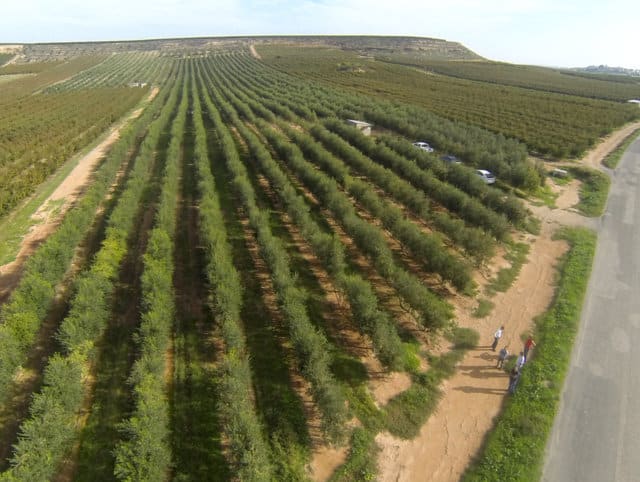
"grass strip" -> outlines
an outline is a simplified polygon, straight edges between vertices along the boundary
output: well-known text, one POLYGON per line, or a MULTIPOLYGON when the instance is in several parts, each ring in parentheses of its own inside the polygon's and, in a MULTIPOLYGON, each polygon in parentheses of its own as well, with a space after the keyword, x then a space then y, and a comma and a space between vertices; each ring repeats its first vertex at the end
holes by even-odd
POLYGON ((608 168, 612 169, 616 168, 622 156, 632 142, 639 137, 640 131, 640 127, 631 132, 628 136, 624 138, 621 142, 612 152, 608 154, 602 162, 602 164, 608 168))
POLYGON ((468 469, 462 480, 466 482, 506 480, 513 481, 539 481, 542 471, 545 447, 557 409, 563 383, 568 367, 596 247, 596 234, 584 228, 564 228, 558 235, 569 242, 570 249, 563 259, 560 270, 561 276, 553 304, 547 313, 539 318, 536 325, 536 337, 539 341, 534 358, 528 362, 519 382, 517 391, 506 403, 505 408, 494 429, 487 438, 482 455, 468 469))
POLYGON ((489 315, 495 306, 493 302, 489 300, 485 299, 479 299, 477 307, 473 313, 473 316, 477 318, 483 318, 489 315))
POLYGON ((590 168, 573 166, 568 169, 574 176, 582 182, 579 193, 580 201, 576 207, 584 215, 590 217, 597 217, 603 214, 607 199, 610 185, 610 178, 604 173, 590 168))
POLYGON ((485 294, 492 296, 499 292, 506 292, 514 282, 527 258, 529 251, 529 245, 525 243, 509 243, 509 250, 505 256, 505 259, 510 262, 510 266, 499 271, 496 276, 485 288, 485 294))

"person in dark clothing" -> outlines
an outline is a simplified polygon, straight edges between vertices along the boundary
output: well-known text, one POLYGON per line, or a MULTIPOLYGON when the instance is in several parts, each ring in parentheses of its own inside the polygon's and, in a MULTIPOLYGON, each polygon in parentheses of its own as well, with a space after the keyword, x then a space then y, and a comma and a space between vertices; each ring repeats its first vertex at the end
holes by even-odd
POLYGON ((509 382, 508 391, 511 395, 515 393, 516 386, 518 382, 520 376, 520 372, 517 366, 514 366, 509 375, 509 382))
POLYGON ((497 367, 498 368, 503 368, 504 363, 507 358, 509 354, 508 349, 508 345, 505 345, 500 351, 498 356, 497 367))

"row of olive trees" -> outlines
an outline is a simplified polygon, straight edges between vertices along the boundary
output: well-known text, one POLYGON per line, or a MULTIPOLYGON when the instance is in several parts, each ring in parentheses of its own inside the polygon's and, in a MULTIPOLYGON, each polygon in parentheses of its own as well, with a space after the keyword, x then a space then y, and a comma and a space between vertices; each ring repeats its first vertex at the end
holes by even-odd
MULTIPOLYGON (((444 234, 479 265, 491 258, 495 251, 495 239, 479 227, 468 225, 463 220, 448 212, 433 206, 431 198, 422 190, 413 185, 408 179, 404 179, 391 169, 375 162, 375 156, 365 149, 360 150, 368 155, 342 156, 344 160, 355 157, 359 167, 358 171, 364 174, 405 206, 409 211, 432 227, 444 234)), ((326 126, 333 132, 337 133, 350 144, 358 145, 352 141, 351 136, 361 136, 368 139, 356 129, 334 119, 326 120, 326 126)), ((311 132, 320 140, 328 138, 327 134, 314 126, 311 132)))
POLYGON ((394 105, 373 105, 364 101, 358 101, 354 98, 353 102, 337 113, 339 117, 343 115, 355 115, 366 119, 375 124, 394 131, 412 139, 426 139, 442 152, 454 154, 461 158, 467 163, 476 167, 491 170, 502 179, 517 187, 533 190, 543 182, 537 166, 528 160, 526 146, 515 140, 506 138, 499 134, 494 134, 481 128, 450 121, 412 106, 394 105))
POLYGON ((412 139, 425 139, 441 151, 457 155, 473 166, 492 170, 501 178, 518 187, 533 189, 542 182, 540 167, 528 160, 526 146, 518 141, 476 126, 450 120, 421 108, 339 90, 314 83, 309 83, 299 80, 293 81, 291 77, 269 68, 245 55, 235 55, 234 72, 239 76, 263 77, 271 80, 272 88, 278 91, 283 98, 301 102, 321 117, 362 118, 412 139))
POLYGON ((58 229, 47 240, 26 262, 22 278, 8 302, 2 307, 0 333, 0 403, 4 403, 5 397, 11 392, 10 385, 18 367, 24 363, 55 295, 55 288, 62 280, 68 269, 77 247, 86 235, 95 218, 96 209, 103 203, 106 193, 115 181, 118 171, 129 156, 131 147, 144 132, 152 119, 166 100, 165 92, 146 108, 144 114, 132 124, 121 132, 119 141, 112 147, 105 160, 93 176, 92 185, 65 217, 58 229))
POLYGON ((416 311, 419 323, 428 329, 437 329, 447 326, 452 317, 451 307, 425 286, 420 279, 406 270, 398 264, 381 228, 361 218, 349 197, 341 191, 337 182, 305 159, 302 146, 290 143, 283 143, 281 138, 267 137, 272 145, 289 166, 326 208, 330 210, 356 244, 372 261, 377 270, 384 278, 388 279, 401 297, 416 311))
POLYGON ((141 279, 142 295, 142 314, 138 337, 139 342, 138 357, 133 366, 129 381, 132 386, 134 406, 131 416, 120 425, 125 438, 119 442, 115 450, 115 476, 121 480, 154 481, 165 479, 171 462, 171 450, 169 444, 169 405, 164 378, 167 363, 166 354, 170 346, 175 310, 175 295, 173 287, 174 256, 179 184, 181 172, 180 166, 188 104, 187 81, 182 84, 181 99, 170 132, 171 140, 167 150, 160 195, 155 220, 155 226, 149 236, 146 253, 143 258, 143 273, 141 279))
POLYGON ((453 185, 442 181, 427 170, 421 169, 418 165, 391 151, 386 149, 384 157, 377 157, 380 162, 384 161, 383 165, 408 180, 415 186, 429 195, 429 197, 460 217, 468 223, 477 226, 500 240, 505 240, 509 238, 510 226, 505 216, 490 209, 483 205, 477 197, 470 196, 453 185))
MULTIPOLYGON (((299 228, 302 235, 331 275, 337 286, 346 296, 360 331, 371 337, 375 351, 383 364, 393 369, 402 369, 402 345, 396 330, 387 312, 381 310, 372 285, 360 276, 348 274, 343 245, 336 234, 329 234, 322 230, 318 224, 309 213, 309 207, 303 197, 299 195, 289 179, 272 157, 267 147, 253 132, 240 122, 234 125, 242 136, 256 162, 273 185, 278 196, 283 200, 288 213, 299 228)), ((277 137, 281 135, 266 123, 257 120, 257 125, 262 133, 268 136, 277 137)), ((282 143, 287 140, 281 137, 282 143)))
POLYGON ((330 440, 337 440, 344 434, 346 415, 346 408, 344 394, 331 372, 330 367, 331 357, 329 351, 329 345, 323 334, 312 324, 307 311, 307 293, 296 285, 295 278, 291 270, 289 256, 283 242, 271 232, 268 213, 257 206, 255 192, 244 165, 241 160, 233 139, 218 110, 220 108, 228 120, 235 124, 233 119, 237 115, 235 109, 222 98, 217 90, 212 88, 205 92, 204 99, 208 114, 215 127, 229 171, 233 174, 233 185, 242 200, 251 227, 255 233, 261 253, 269 267, 275 291, 289 331, 289 335, 298 357, 302 374, 310 382, 312 395, 321 413, 323 430, 330 440), (209 93, 215 97, 217 106, 210 100, 209 93))
MULTIPOLYGON (((500 240, 508 238, 509 224, 502 214, 515 224, 521 224, 526 216, 526 210, 518 200, 495 189, 487 189, 472 171, 461 166, 447 170, 435 156, 420 152, 408 141, 387 135, 381 137, 394 149, 389 149, 361 135, 347 134, 353 131, 346 126, 338 132, 369 156, 373 160, 390 169, 422 191, 426 195, 463 219, 469 224, 480 227, 500 240)), ((304 83, 293 83, 285 90, 276 89, 281 83, 273 80, 275 87, 266 90, 271 93, 278 92, 278 99, 292 99, 313 109, 323 95, 329 97, 321 88, 315 96, 309 96, 304 83)), ((324 121, 331 130, 337 130, 340 122, 335 120, 336 113, 351 100, 356 106, 360 99, 352 94, 336 93, 331 92, 334 109, 329 119, 324 121)), ((503 156, 519 160, 520 152, 515 145, 513 153, 508 150, 511 143, 502 144, 489 133, 473 132, 495 151, 501 151, 503 156)), ((247 85, 246 92, 257 88, 257 83, 246 79, 246 73, 234 71, 234 80, 245 78, 242 85, 247 85)), ((468 243, 478 245, 477 240, 472 238, 468 243)), ((260 100, 267 94, 260 89, 260 100)), ((262 76, 267 79, 272 78, 272 73, 262 76)), ((450 223, 442 222, 446 228, 450 223)))
POLYGON ((475 170, 461 164, 454 164, 445 168, 443 162, 434 154, 417 149, 411 142, 401 138, 388 135, 383 135, 376 138, 381 142, 377 142, 373 138, 366 136, 359 130, 335 118, 325 120, 324 125, 333 132, 338 134, 373 160, 385 166, 396 165, 404 161, 397 156, 404 157, 408 161, 430 171, 439 179, 478 199, 482 204, 495 211, 504 214, 513 224, 518 225, 523 223, 527 215, 526 210, 522 202, 512 194, 507 194, 486 184, 475 174, 475 170))
POLYGON ((211 285, 213 310, 216 319, 220 324, 224 345, 224 351, 219 368, 221 389, 218 406, 224 432, 228 440, 230 463, 239 480, 254 482, 272 479, 273 471, 272 455, 263 433, 263 428, 255 410, 251 367, 241 320, 243 293, 240 276, 233 263, 233 258, 216 189, 216 183, 211 171, 210 161, 199 93, 194 85, 193 114, 195 130, 195 161, 200 199, 199 206, 200 231, 206 257, 205 273, 211 285))
MULTIPOLYGON (((398 293, 413 309, 418 322, 426 328, 433 330, 448 326, 453 316, 451 306, 425 287, 421 280, 398 265, 381 229, 361 218, 358 214, 350 198, 341 191, 337 182, 305 159, 302 151, 298 145, 285 141, 279 136, 269 136, 269 131, 263 131, 270 143, 290 168, 301 180, 335 216, 362 251, 371 258, 376 268, 381 275, 389 280, 398 293)), ((247 108, 246 113, 249 121, 256 122, 258 118, 247 108)), ((314 144, 309 135, 301 134, 302 139, 314 144)), ((291 131, 284 123, 279 123, 279 127, 291 131)), ((232 90, 228 84, 224 90, 232 90)))
MULTIPOLYGON (((347 144, 340 138, 318 125, 314 125, 308 130, 323 144, 320 144, 304 133, 288 128, 286 130, 287 135, 299 145, 307 157, 326 171, 343 186, 345 190, 373 216, 381 221, 382 225, 401 243, 403 248, 413 254, 414 259, 424 267, 426 271, 437 274, 444 281, 451 282, 456 289, 463 291, 472 288, 472 283, 469 266, 450 252, 445 246, 441 237, 435 234, 428 234, 421 230, 418 225, 405 218, 403 211, 377 194, 371 184, 350 175, 345 163, 361 166, 369 166, 370 161, 358 151, 347 144)), ((388 188, 392 194, 396 189, 380 178, 383 188, 388 188)), ((385 176, 389 180, 393 173, 386 171, 385 176)))
POLYGON ((143 82, 148 84, 163 83, 177 63, 174 58, 166 56, 160 56, 153 52, 127 52, 111 56, 96 66, 85 70, 65 81, 54 85, 46 89, 47 93, 84 89, 90 89, 98 87, 114 87, 127 86, 131 82, 143 82))
POLYGON ((1 476, 6 480, 22 480, 45 481, 53 478, 63 458, 72 447, 79 427, 77 418, 88 391, 87 377, 96 356, 95 344, 103 334, 111 314, 111 298, 114 292, 120 265, 128 250, 127 241, 134 228, 141 198, 152 173, 158 139, 168 123, 177 102, 179 78, 159 115, 149 126, 148 133, 141 145, 123 192, 109 218, 104 240, 89 270, 83 273, 75 284, 75 291, 68 314, 61 324, 57 336, 63 348, 62 352, 51 357, 45 370, 42 390, 34 396, 29 417, 22 425, 9 470, 1 476))
MULTIPOLYGON (((304 153, 330 175, 341 183, 349 193, 357 200, 375 217, 379 218, 382 223, 427 270, 438 274, 443 280, 451 282, 457 289, 466 290, 471 288, 472 282, 469 267, 446 249, 440 237, 435 235, 426 235, 413 223, 407 220, 401 210, 379 197, 369 184, 350 176, 349 170, 341 160, 333 156, 307 134, 291 128, 284 122, 278 122, 279 127, 302 148, 304 153)), ((309 129, 315 136, 323 140, 328 149, 333 151, 348 163, 365 168, 375 167, 372 162, 340 138, 318 125, 314 125, 309 129)), ((261 108, 252 108, 258 101, 252 100, 247 103, 257 114, 261 115, 261 108)), ((284 117, 290 121, 301 121, 296 115, 290 112, 284 117)), ((249 95, 242 93, 238 97, 244 101, 248 101, 249 95)), ((386 179, 393 174, 388 171, 382 174, 386 179)), ((272 116, 263 116, 270 120, 272 116)), ((414 194, 416 189, 411 188, 414 194)))

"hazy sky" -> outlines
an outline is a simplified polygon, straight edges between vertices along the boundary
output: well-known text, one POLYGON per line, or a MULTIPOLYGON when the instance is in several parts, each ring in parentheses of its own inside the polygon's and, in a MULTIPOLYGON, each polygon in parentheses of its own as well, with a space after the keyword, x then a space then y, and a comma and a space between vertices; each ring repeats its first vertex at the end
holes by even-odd
POLYGON ((103 0, 11 0, 0 7, 0 43, 18 43, 54 41, 111 40, 196 36, 291 34, 362 34, 409 35, 440 38, 460 42, 484 57, 516 63, 571 67, 601 64, 640 69, 640 0, 342 0, 103 0))

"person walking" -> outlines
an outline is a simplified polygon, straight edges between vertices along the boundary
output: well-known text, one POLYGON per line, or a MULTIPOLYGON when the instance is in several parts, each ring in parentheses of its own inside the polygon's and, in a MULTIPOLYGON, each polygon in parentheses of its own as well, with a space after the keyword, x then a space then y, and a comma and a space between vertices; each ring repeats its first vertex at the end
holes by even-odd
POLYGON ((500 351, 498 356, 497 367, 498 368, 503 368, 504 363, 507 358, 509 354, 508 349, 508 345, 505 345, 500 351))
POLYGON ((499 341, 503 334, 504 330, 504 326, 501 326, 494 334, 494 340, 491 346, 492 351, 495 351, 499 341))
POLYGON ((536 346, 536 344, 533 339, 531 335, 527 338, 527 339, 524 345, 524 355, 525 359, 528 359, 528 354, 532 347, 536 346))
POLYGON ((511 395, 515 393, 516 386, 518 382, 520 376, 520 372, 516 365, 514 366, 511 371, 509 375, 509 382, 508 391, 511 395))
POLYGON ((518 357, 516 364, 516 366, 518 370, 522 369, 522 368, 526 361, 526 359, 524 355, 524 352, 521 351, 518 357))

